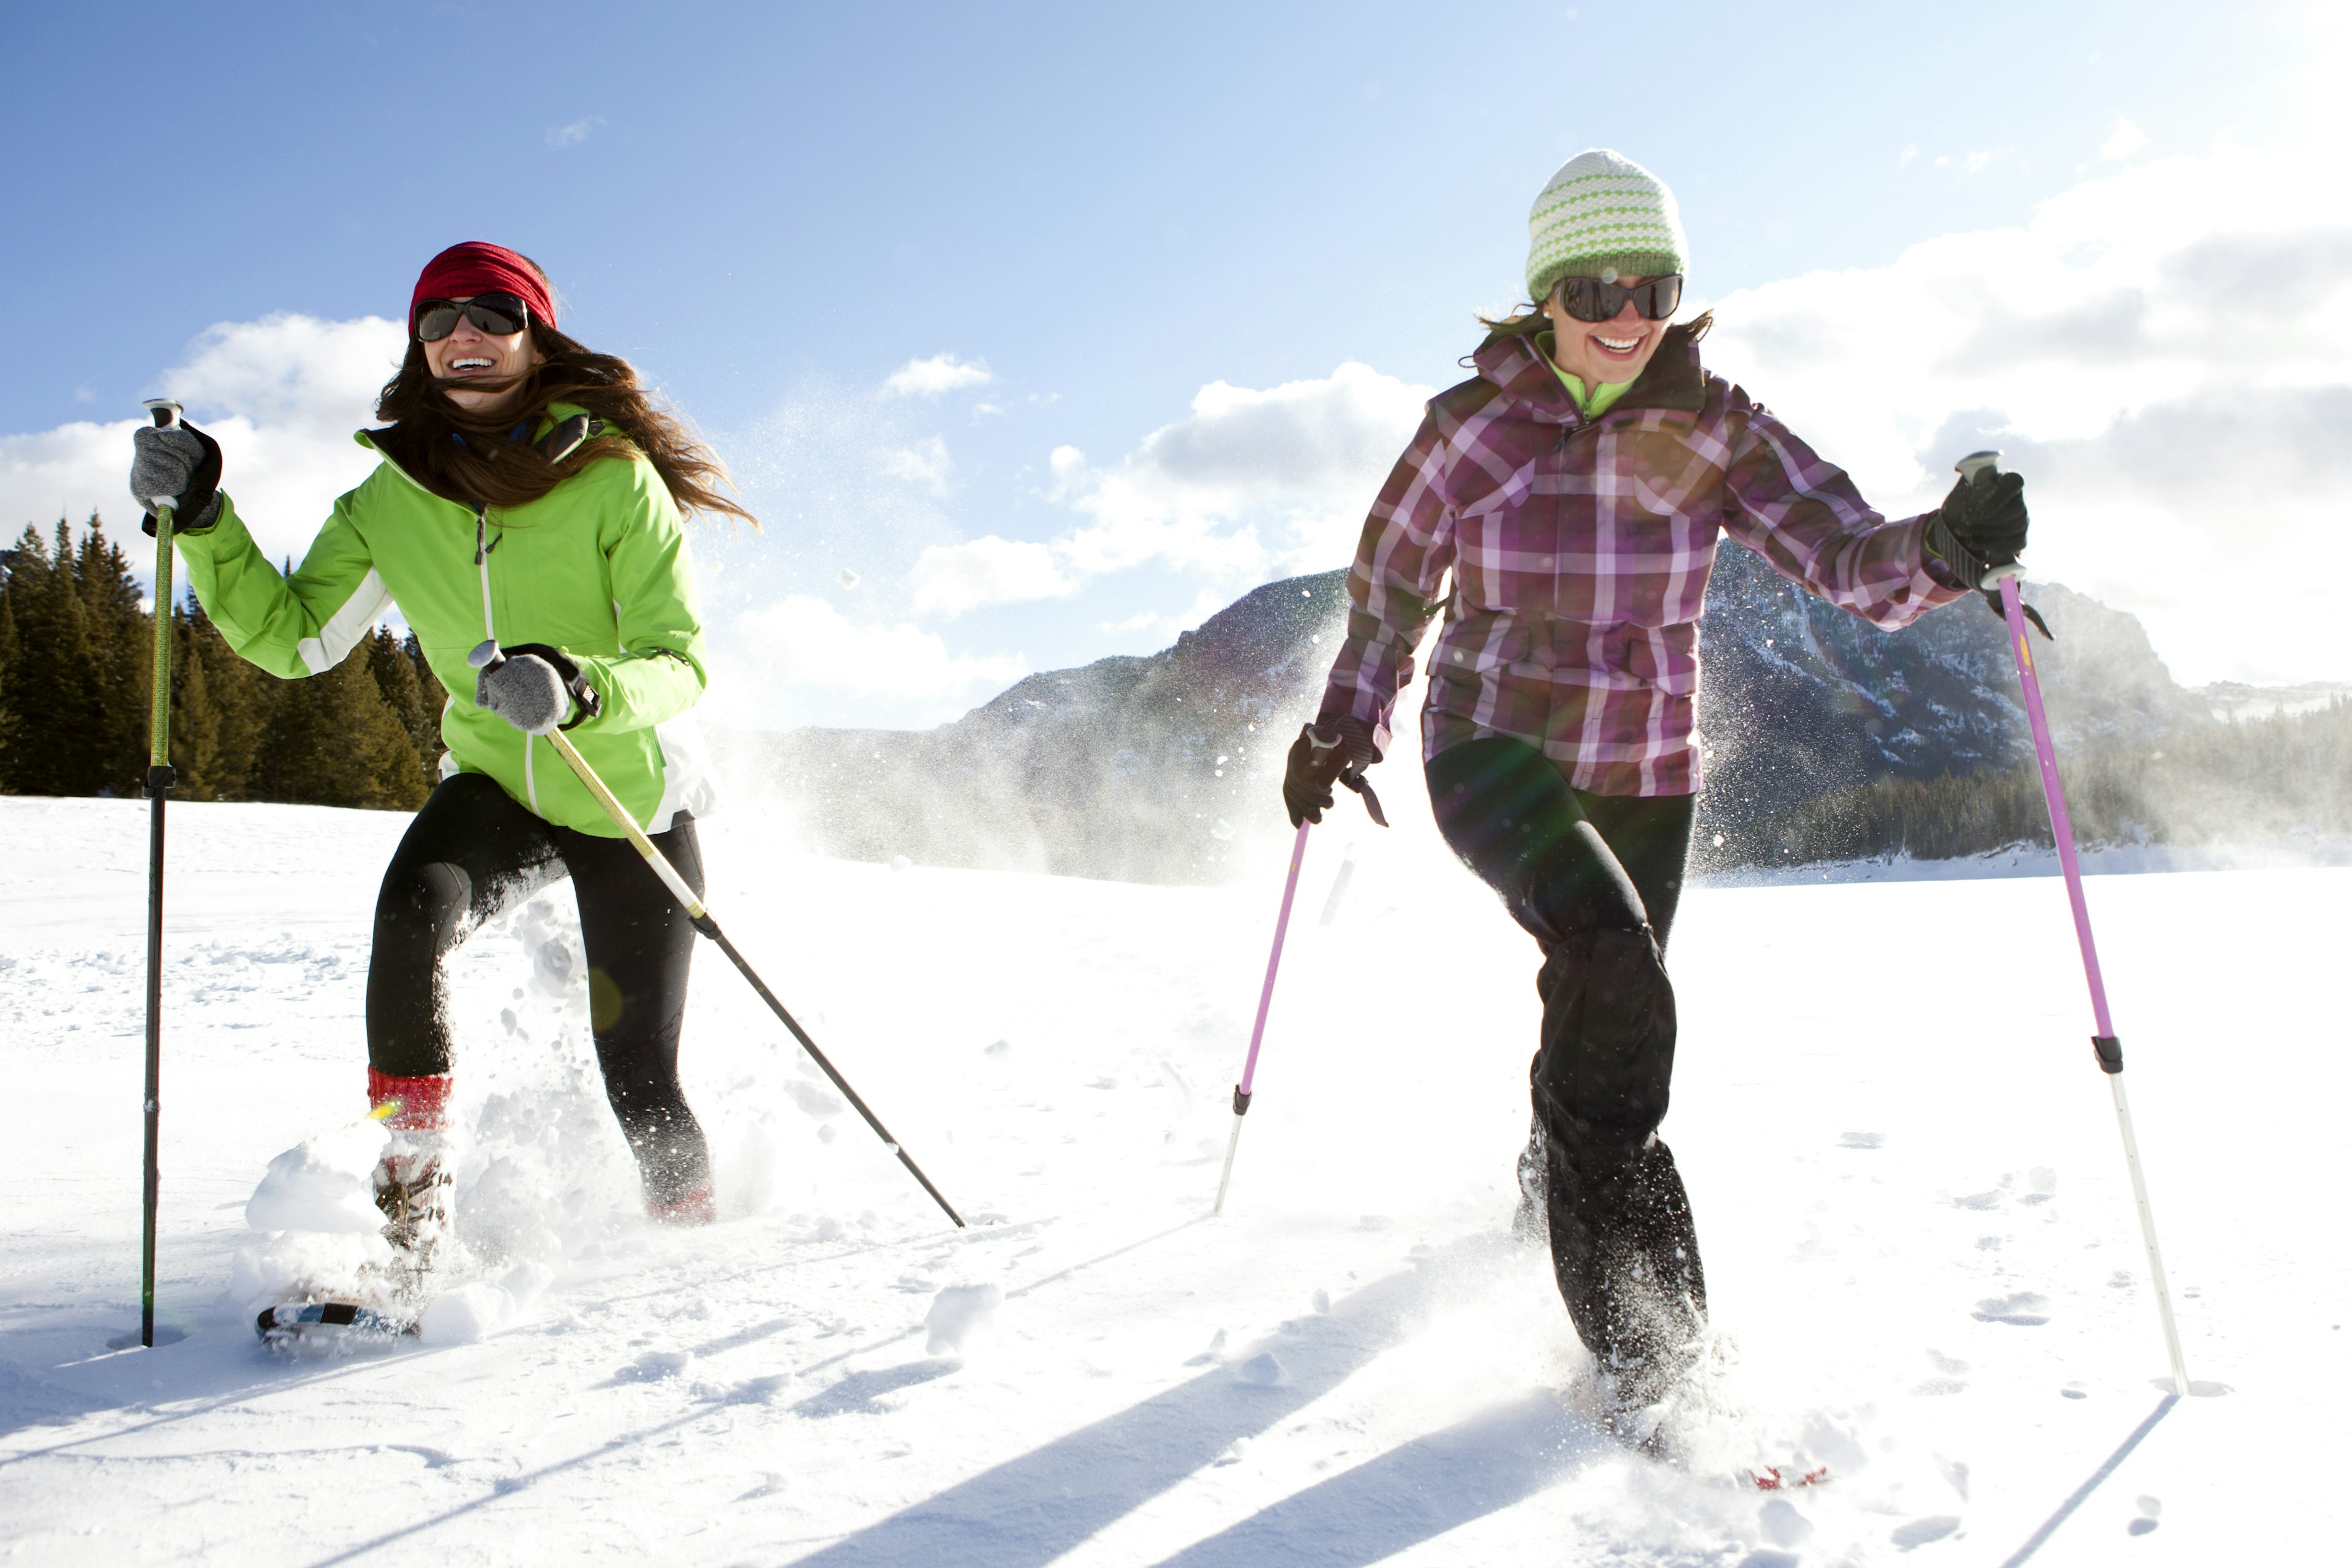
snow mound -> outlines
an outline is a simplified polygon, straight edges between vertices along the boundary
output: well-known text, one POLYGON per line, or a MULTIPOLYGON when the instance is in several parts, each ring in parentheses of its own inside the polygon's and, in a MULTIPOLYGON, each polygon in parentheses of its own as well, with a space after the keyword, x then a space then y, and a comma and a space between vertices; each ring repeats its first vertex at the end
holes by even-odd
POLYGON ((989 1326, 1003 1299, 1003 1288, 993 1283, 976 1285, 953 1285, 943 1288, 936 1294, 924 1323, 929 1335, 927 1352, 929 1355, 961 1354, 968 1338, 989 1326))
POLYGON ((1289 1382, 1289 1372, 1272 1352, 1263 1352, 1238 1363, 1234 1370, 1234 1378, 1243 1384, 1265 1387, 1281 1387, 1289 1382))
POLYGON ((373 1200, 373 1172, 390 1136, 381 1122, 363 1120, 315 1136, 273 1158, 246 1207, 247 1224, 255 1230, 359 1235, 378 1232, 384 1221, 373 1200))
POLYGON ((419 1337, 425 1344, 441 1346, 472 1343, 487 1339, 512 1320, 517 1309, 513 1299, 501 1286, 477 1281, 443 1293, 428 1304, 419 1319, 419 1337))
POLYGON ((543 1263, 529 1260, 508 1271, 497 1283, 478 1279, 446 1291, 428 1304, 419 1318, 419 1337, 427 1345, 453 1345, 478 1342, 513 1324, 554 1279, 554 1271, 543 1263))

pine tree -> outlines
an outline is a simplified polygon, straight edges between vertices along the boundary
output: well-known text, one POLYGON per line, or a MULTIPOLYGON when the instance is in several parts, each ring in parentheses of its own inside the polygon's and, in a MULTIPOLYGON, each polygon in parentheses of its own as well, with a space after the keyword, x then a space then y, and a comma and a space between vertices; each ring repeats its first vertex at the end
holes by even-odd
POLYGON ((9 564, 10 552, 0 552, 0 790, 5 790, 10 753, 16 731, 15 692, 19 644, 15 614, 12 584, 14 574, 9 564))
POLYGON ((18 640, 15 676, 17 730, 7 760, 7 787, 14 793, 60 795, 96 794, 108 782, 106 731, 98 712, 89 617, 73 570, 74 553, 69 524, 58 521, 55 555, 29 525, 11 555, 10 588, 18 640))
POLYGON ((438 749, 438 710, 428 713, 416 671, 402 641, 394 637, 388 626, 380 626, 367 645, 368 663, 385 702, 409 740, 420 778, 426 780, 428 789, 435 775, 438 749))
MULTIPOLYGON (((104 536, 101 517, 93 510, 73 559, 73 575, 86 612, 91 662, 89 682, 96 710, 91 718, 98 739, 100 774, 95 791, 120 795, 140 794, 148 759, 152 676, 153 621, 142 608, 141 593, 122 548, 104 536)), ((59 559, 64 559, 61 528, 59 559)))
POLYGON ((283 684, 235 653, 203 608, 192 596, 184 614, 186 630, 185 662, 200 668, 206 700, 217 719, 215 755, 208 770, 207 793, 198 798, 226 800, 256 798, 247 792, 256 773, 256 759, 268 731, 283 684))
POLYGON ((411 810, 422 803, 428 789, 406 731, 384 700, 362 648, 357 648, 333 669, 289 684, 279 697, 269 730, 257 757, 257 778, 249 793, 257 798, 301 804, 411 810))
POLYGON ((212 694, 205 661, 195 651, 196 639, 190 615, 175 606, 173 612, 173 636, 172 733, 171 757, 177 773, 174 791, 184 799, 215 800, 229 798, 224 789, 221 745, 222 714, 212 694))
POLYGON ((448 702, 448 694, 425 653, 416 634, 412 629, 402 643, 419 682, 422 702, 431 726, 427 741, 419 750, 431 761, 446 747, 441 740, 440 725, 448 702))

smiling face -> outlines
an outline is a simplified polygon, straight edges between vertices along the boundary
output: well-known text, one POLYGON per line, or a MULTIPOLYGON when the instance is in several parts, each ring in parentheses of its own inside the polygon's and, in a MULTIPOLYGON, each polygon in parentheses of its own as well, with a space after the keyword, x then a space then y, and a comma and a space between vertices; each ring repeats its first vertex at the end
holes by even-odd
MULTIPOLYGON (((1671 322, 1644 321, 1629 300, 1611 321, 1598 323, 1580 321, 1568 312, 1556 288, 1542 306, 1554 326, 1555 341, 1554 361, 1559 369, 1584 381, 1588 388, 1602 384, 1626 383, 1637 378, 1654 355, 1671 322)), ((1648 280, 1647 277, 1619 277, 1612 280, 1630 289, 1648 280)))
POLYGON ((455 330, 445 339, 421 343, 430 373, 442 382, 480 381, 487 384, 479 392, 460 386, 446 389, 451 401, 469 412, 495 415, 521 394, 520 379, 544 360, 526 331, 502 336, 486 335, 461 313, 455 330))

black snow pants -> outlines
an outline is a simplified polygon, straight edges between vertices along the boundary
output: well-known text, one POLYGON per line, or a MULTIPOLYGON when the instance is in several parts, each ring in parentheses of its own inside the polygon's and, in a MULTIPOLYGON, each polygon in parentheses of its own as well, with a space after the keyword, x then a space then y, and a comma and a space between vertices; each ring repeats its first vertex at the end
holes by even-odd
POLYGON ((1583 1344, 1615 1375, 1621 1399, 1641 1405, 1663 1392, 1695 1356, 1705 1321, 1705 1282, 1688 1200, 1669 1150, 1654 1134, 1667 1110, 1675 1037, 1675 999, 1662 955, 1683 885, 1696 797, 1603 797, 1575 790, 1540 750, 1517 740, 1489 737, 1448 748, 1426 763, 1429 791, 1440 830, 1454 851, 1497 892, 1545 955, 1537 982, 1545 1010, 1530 1073, 1535 1127, 1522 1175, 1531 1198, 1540 1190, 1559 1286, 1583 1344))
MULTIPOLYGON (((485 774, 458 773, 440 783, 413 821, 385 873, 375 916, 365 1011, 371 1064, 382 1073, 402 1077, 442 1075, 452 1069, 443 958, 478 925, 508 904, 567 874, 572 881, 585 952, 592 1031, 609 1100, 636 1160, 652 1203, 671 1204, 709 1181, 707 1142, 678 1084, 677 1054, 695 932, 688 919, 626 839, 599 837, 548 823, 522 807, 485 774)), ((653 841, 698 894, 704 872, 692 820, 682 816, 653 841)))

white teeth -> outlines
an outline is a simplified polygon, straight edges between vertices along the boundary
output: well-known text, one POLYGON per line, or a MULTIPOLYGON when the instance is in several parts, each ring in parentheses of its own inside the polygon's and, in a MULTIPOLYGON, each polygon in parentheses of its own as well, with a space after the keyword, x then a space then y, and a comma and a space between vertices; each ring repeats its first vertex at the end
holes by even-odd
POLYGON ((493 363, 488 359, 473 358, 467 358, 454 361, 451 367, 454 371, 472 368, 488 368, 493 363))
POLYGON ((1606 338, 1600 338, 1596 340, 1601 346, 1615 352, 1629 352, 1638 346, 1639 340, 1617 340, 1606 338))

